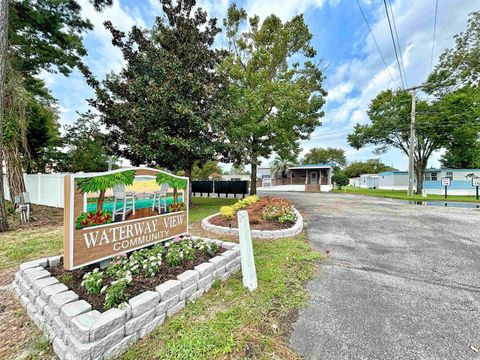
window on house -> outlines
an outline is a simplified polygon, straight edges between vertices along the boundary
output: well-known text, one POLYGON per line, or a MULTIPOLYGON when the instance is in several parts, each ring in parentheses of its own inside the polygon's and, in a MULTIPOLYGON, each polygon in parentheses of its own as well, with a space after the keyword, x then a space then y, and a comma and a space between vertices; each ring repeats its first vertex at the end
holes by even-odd
POLYGON ((449 178, 453 179, 453 172, 446 172, 446 177, 451 177, 449 178))
POLYGON ((431 174, 430 173, 426 173, 425 176, 425 181, 430 181, 431 179, 431 174))
POLYGON ((431 173, 431 179, 432 181, 436 181, 438 180, 437 173, 431 173))
POLYGON ((262 179, 270 179, 270 175, 266 174, 264 174, 263 176, 262 174, 262 179))

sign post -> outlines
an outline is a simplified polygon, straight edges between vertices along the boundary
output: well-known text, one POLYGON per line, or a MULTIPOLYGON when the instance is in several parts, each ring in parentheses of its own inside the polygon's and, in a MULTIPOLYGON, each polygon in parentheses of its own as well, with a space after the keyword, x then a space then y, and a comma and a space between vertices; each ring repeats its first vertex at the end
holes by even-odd
POLYGON ((243 285, 251 291, 255 290, 258 286, 257 281, 256 270, 254 261, 252 241, 251 236, 248 213, 245 209, 237 212, 237 216, 238 222, 240 243, 241 263, 243 278, 243 285))
POLYGON ((445 198, 447 198, 447 186, 448 188, 451 184, 451 178, 449 177, 443 177, 441 180, 442 186, 444 186, 445 192, 445 198))
POLYGON ((473 177, 472 180, 472 186, 476 187, 476 200, 479 200, 479 191, 480 181, 480 177, 473 177))
POLYGON ((69 271, 86 265, 100 262, 106 264, 111 257, 129 252, 188 233, 188 178, 174 175, 160 170, 147 168, 133 168, 129 169, 121 169, 99 173, 65 175, 64 238, 64 267, 69 271))

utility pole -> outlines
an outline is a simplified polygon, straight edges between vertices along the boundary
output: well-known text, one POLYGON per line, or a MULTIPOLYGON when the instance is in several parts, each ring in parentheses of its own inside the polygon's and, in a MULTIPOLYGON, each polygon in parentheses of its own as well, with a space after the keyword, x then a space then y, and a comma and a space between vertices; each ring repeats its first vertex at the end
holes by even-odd
POLYGON ((415 133, 415 120, 416 112, 415 108, 416 104, 416 90, 425 86, 425 84, 415 86, 405 90, 410 91, 412 95, 411 117, 410 130, 409 158, 408 181, 408 196, 413 196, 414 174, 414 160, 415 142, 416 138, 415 133))

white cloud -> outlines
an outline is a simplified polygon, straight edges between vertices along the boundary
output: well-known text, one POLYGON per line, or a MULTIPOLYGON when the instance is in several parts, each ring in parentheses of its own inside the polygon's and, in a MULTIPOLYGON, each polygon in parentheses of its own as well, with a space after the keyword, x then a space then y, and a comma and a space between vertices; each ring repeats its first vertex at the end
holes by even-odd
POLYGON ((328 94, 327 101, 342 101, 345 97, 347 95, 352 91, 353 87, 353 83, 351 82, 343 82, 328 90, 328 94))

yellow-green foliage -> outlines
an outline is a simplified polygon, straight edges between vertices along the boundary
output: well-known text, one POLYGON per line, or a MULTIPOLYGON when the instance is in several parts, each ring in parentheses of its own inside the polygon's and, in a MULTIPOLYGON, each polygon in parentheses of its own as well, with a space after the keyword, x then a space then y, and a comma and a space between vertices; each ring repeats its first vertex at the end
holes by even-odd
POLYGON ((220 209, 220 214, 225 218, 228 220, 232 220, 235 216, 236 212, 233 206, 222 206, 220 209))
POLYGON ((222 216, 229 220, 233 219, 235 216, 236 212, 247 207, 252 204, 258 201, 260 198, 256 195, 252 195, 238 201, 233 205, 231 206, 224 206, 220 208, 220 212, 222 216))

